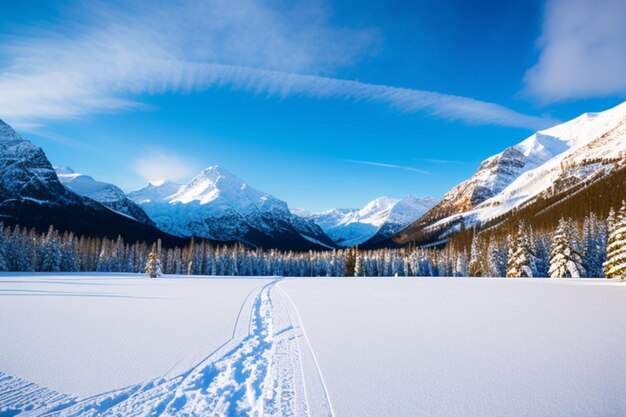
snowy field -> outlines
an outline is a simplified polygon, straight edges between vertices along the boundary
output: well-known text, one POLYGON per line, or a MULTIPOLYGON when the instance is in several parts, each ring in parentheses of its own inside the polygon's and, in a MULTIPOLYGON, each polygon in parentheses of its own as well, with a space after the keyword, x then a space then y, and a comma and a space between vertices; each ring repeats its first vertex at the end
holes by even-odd
POLYGON ((51 389, 84 397, 188 369, 232 337, 236 319, 245 298, 258 287, 270 281, 258 279, 210 279, 180 278, 149 280, 145 277, 131 274, 79 276, 69 274, 64 276, 39 275, 29 276, 8 276, 4 274, 0 276, 0 360, 0 371, 24 378, 51 389))
POLYGON ((29 275, 1 274, 0 287, 0 416, 164 415, 381 416, 626 416, 626 321, 626 285, 605 280, 336 278, 302 279, 178 277, 152 280, 129 274, 59 275, 29 275))
POLYGON ((289 280, 280 284, 297 305, 303 324, 325 380, 336 416, 626 416, 626 286, 604 280, 490 279, 384 279, 344 279, 289 280))

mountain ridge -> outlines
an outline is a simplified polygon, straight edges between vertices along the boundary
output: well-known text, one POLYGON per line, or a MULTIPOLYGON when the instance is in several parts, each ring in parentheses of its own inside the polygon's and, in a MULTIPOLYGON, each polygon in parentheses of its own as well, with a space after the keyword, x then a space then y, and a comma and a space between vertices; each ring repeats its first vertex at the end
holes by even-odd
POLYGON ((188 183, 180 186, 175 193, 161 192, 163 185, 157 186, 153 185, 128 194, 129 198, 134 199, 148 214, 160 228, 178 236, 194 236, 225 240, 234 240, 253 246, 269 249, 299 250, 320 249, 331 249, 335 247, 334 242, 315 224, 292 214, 289 210, 287 203, 252 187, 222 167, 214 165, 203 170, 188 183))
POLYGON ((429 197, 417 198, 413 196, 406 196, 400 199, 394 199, 383 196, 373 200, 360 209, 341 209, 337 208, 315 213, 302 213, 304 217, 312 220, 322 228, 336 244, 342 247, 350 247, 359 245, 371 246, 389 237, 409 224, 437 203, 436 199, 429 197))
POLYGON ((602 112, 585 113, 571 120, 536 133, 519 143, 483 161, 476 172, 468 179, 460 183, 445 194, 441 202, 409 227, 392 238, 395 243, 404 244, 416 240, 430 241, 440 239, 462 227, 472 227, 508 213, 543 196, 560 191, 593 175, 609 175, 614 164, 620 165, 626 161, 626 132, 626 102, 602 112))
POLYGON ((152 226, 156 226, 148 216, 136 203, 129 199, 121 189, 112 184, 99 181, 88 175, 77 173, 67 166, 60 166, 53 166, 58 178, 64 186, 75 193, 92 199, 119 213, 126 215, 140 222, 152 226))

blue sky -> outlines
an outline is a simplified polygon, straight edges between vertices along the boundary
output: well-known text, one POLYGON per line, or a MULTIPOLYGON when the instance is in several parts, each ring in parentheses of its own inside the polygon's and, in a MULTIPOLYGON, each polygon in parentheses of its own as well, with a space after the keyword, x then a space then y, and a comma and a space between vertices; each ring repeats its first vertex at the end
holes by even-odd
POLYGON ((0 5, 0 117, 45 150, 51 161, 118 185, 130 192, 148 181, 167 178, 183 183, 207 165, 221 165, 253 186, 287 201, 290 206, 318 210, 334 207, 358 207, 379 196, 442 196, 448 189, 473 173, 480 161, 540 129, 589 111, 600 111, 622 102, 626 93, 626 6, 619 0, 479 1, 344 1, 197 0, 174 2, 49 2, 29 0, 0 5))

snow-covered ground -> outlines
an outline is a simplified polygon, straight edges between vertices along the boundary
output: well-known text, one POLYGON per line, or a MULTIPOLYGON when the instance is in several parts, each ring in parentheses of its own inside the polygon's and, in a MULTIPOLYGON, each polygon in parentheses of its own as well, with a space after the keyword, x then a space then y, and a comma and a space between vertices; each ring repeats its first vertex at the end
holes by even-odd
POLYGON ((626 416, 626 320, 626 286, 604 280, 492 279, 384 279, 344 279, 293 279, 278 284, 290 295, 300 312, 303 324, 325 380, 336 416, 626 416))
POLYGON ((187 369, 232 337, 235 321, 245 297, 270 279, 183 279, 179 278, 150 280, 143 275, 119 274, 80 276, 70 274, 60 276, 42 275, 18 276, 1 274, 0 282, 0 371, 24 378, 51 389, 85 397, 187 369))
POLYGON ((188 277, 149 279, 141 275, 0 275, 0 314, 3 319, 0 328, 0 416, 145 416, 149 415, 284 416, 331 416, 330 407, 324 385, 293 306, 276 284, 279 279, 205 278, 188 277))
POLYGON ((605 280, 412 279, 395 278, 277 279, 172 277, 152 280, 138 275, 1 275, 0 287, 0 414, 73 416, 92 415, 148 415, 361 416, 626 416, 626 348, 626 302, 626 285, 605 280))

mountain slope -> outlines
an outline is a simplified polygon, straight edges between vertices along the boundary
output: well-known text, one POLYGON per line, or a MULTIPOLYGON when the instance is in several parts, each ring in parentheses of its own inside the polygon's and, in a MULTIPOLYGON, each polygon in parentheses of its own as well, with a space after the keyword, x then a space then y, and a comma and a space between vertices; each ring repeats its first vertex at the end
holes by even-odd
POLYGON ((64 186, 74 193, 90 198, 99 202, 117 212, 128 216, 140 222, 153 226, 156 226, 143 210, 134 202, 127 197, 122 190, 115 185, 98 181, 88 175, 76 173, 68 167, 64 166, 54 166, 58 178, 64 186))
POLYGON ((0 120, 0 220, 7 224, 18 224, 43 230, 53 225, 58 229, 91 236, 104 236, 115 239, 119 234, 129 241, 140 240, 153 241, 161 237, 165 245, 184 244, 183 240, 164 233, 154 227, 139 222, 124 215, 120 214, 89 198, 78 195, 66 189, 59 180, 56 173, 42 149, 19 136, 9 125, 0 120))
POLYGON ((412 196, 407 196, 401 199, 391 199, 387 197, 381 197, 372 201, 361 209, 334 209, 323 212, 304 215, 319 225, 336 244, 343 247, 350 247, 358 245, 367 246, 373 246, 401 230, 414 221, 435 205, 438 201, 429 197, 419 199, 412 196))
POLYGON ((150 183, 145 187, 139 190, 127 194, 127 197, 139 204, 154 202, 160 202, 167 199, 170 196, 178 192, 178 190, 184 185, 169 181, 165 181, 157 184, 150 183))
POLYGON ((251 187, 223 168, 216 166, 211 166, 200 173, 189 183, 180 187, 171 195, 170 191, 174 188, 170 182, 158 186, 152 185, 128 195, 144 209, 160 228, 178 236, 194 236, 225 240, 234 240, 258 247, 288 250, 303 250, 335 247, 332 241, 315 223, 291 214, 285 202, 251 187))
POLYGON ((478 223, 485 223, 539 199, 548 197, 591 178, 610 175, 615 168, 624 164, 626 160, 626 102, 602 113, 586 113, 575 119, 533 135, 522 142, 484 161, 474 175, 448 192, 440 203, 406 230, 393 238, 396 243, 405 243, 412 240, 424 241, 441 238, 451 231, 458 229, 461 222, 466 226, 478 223))

